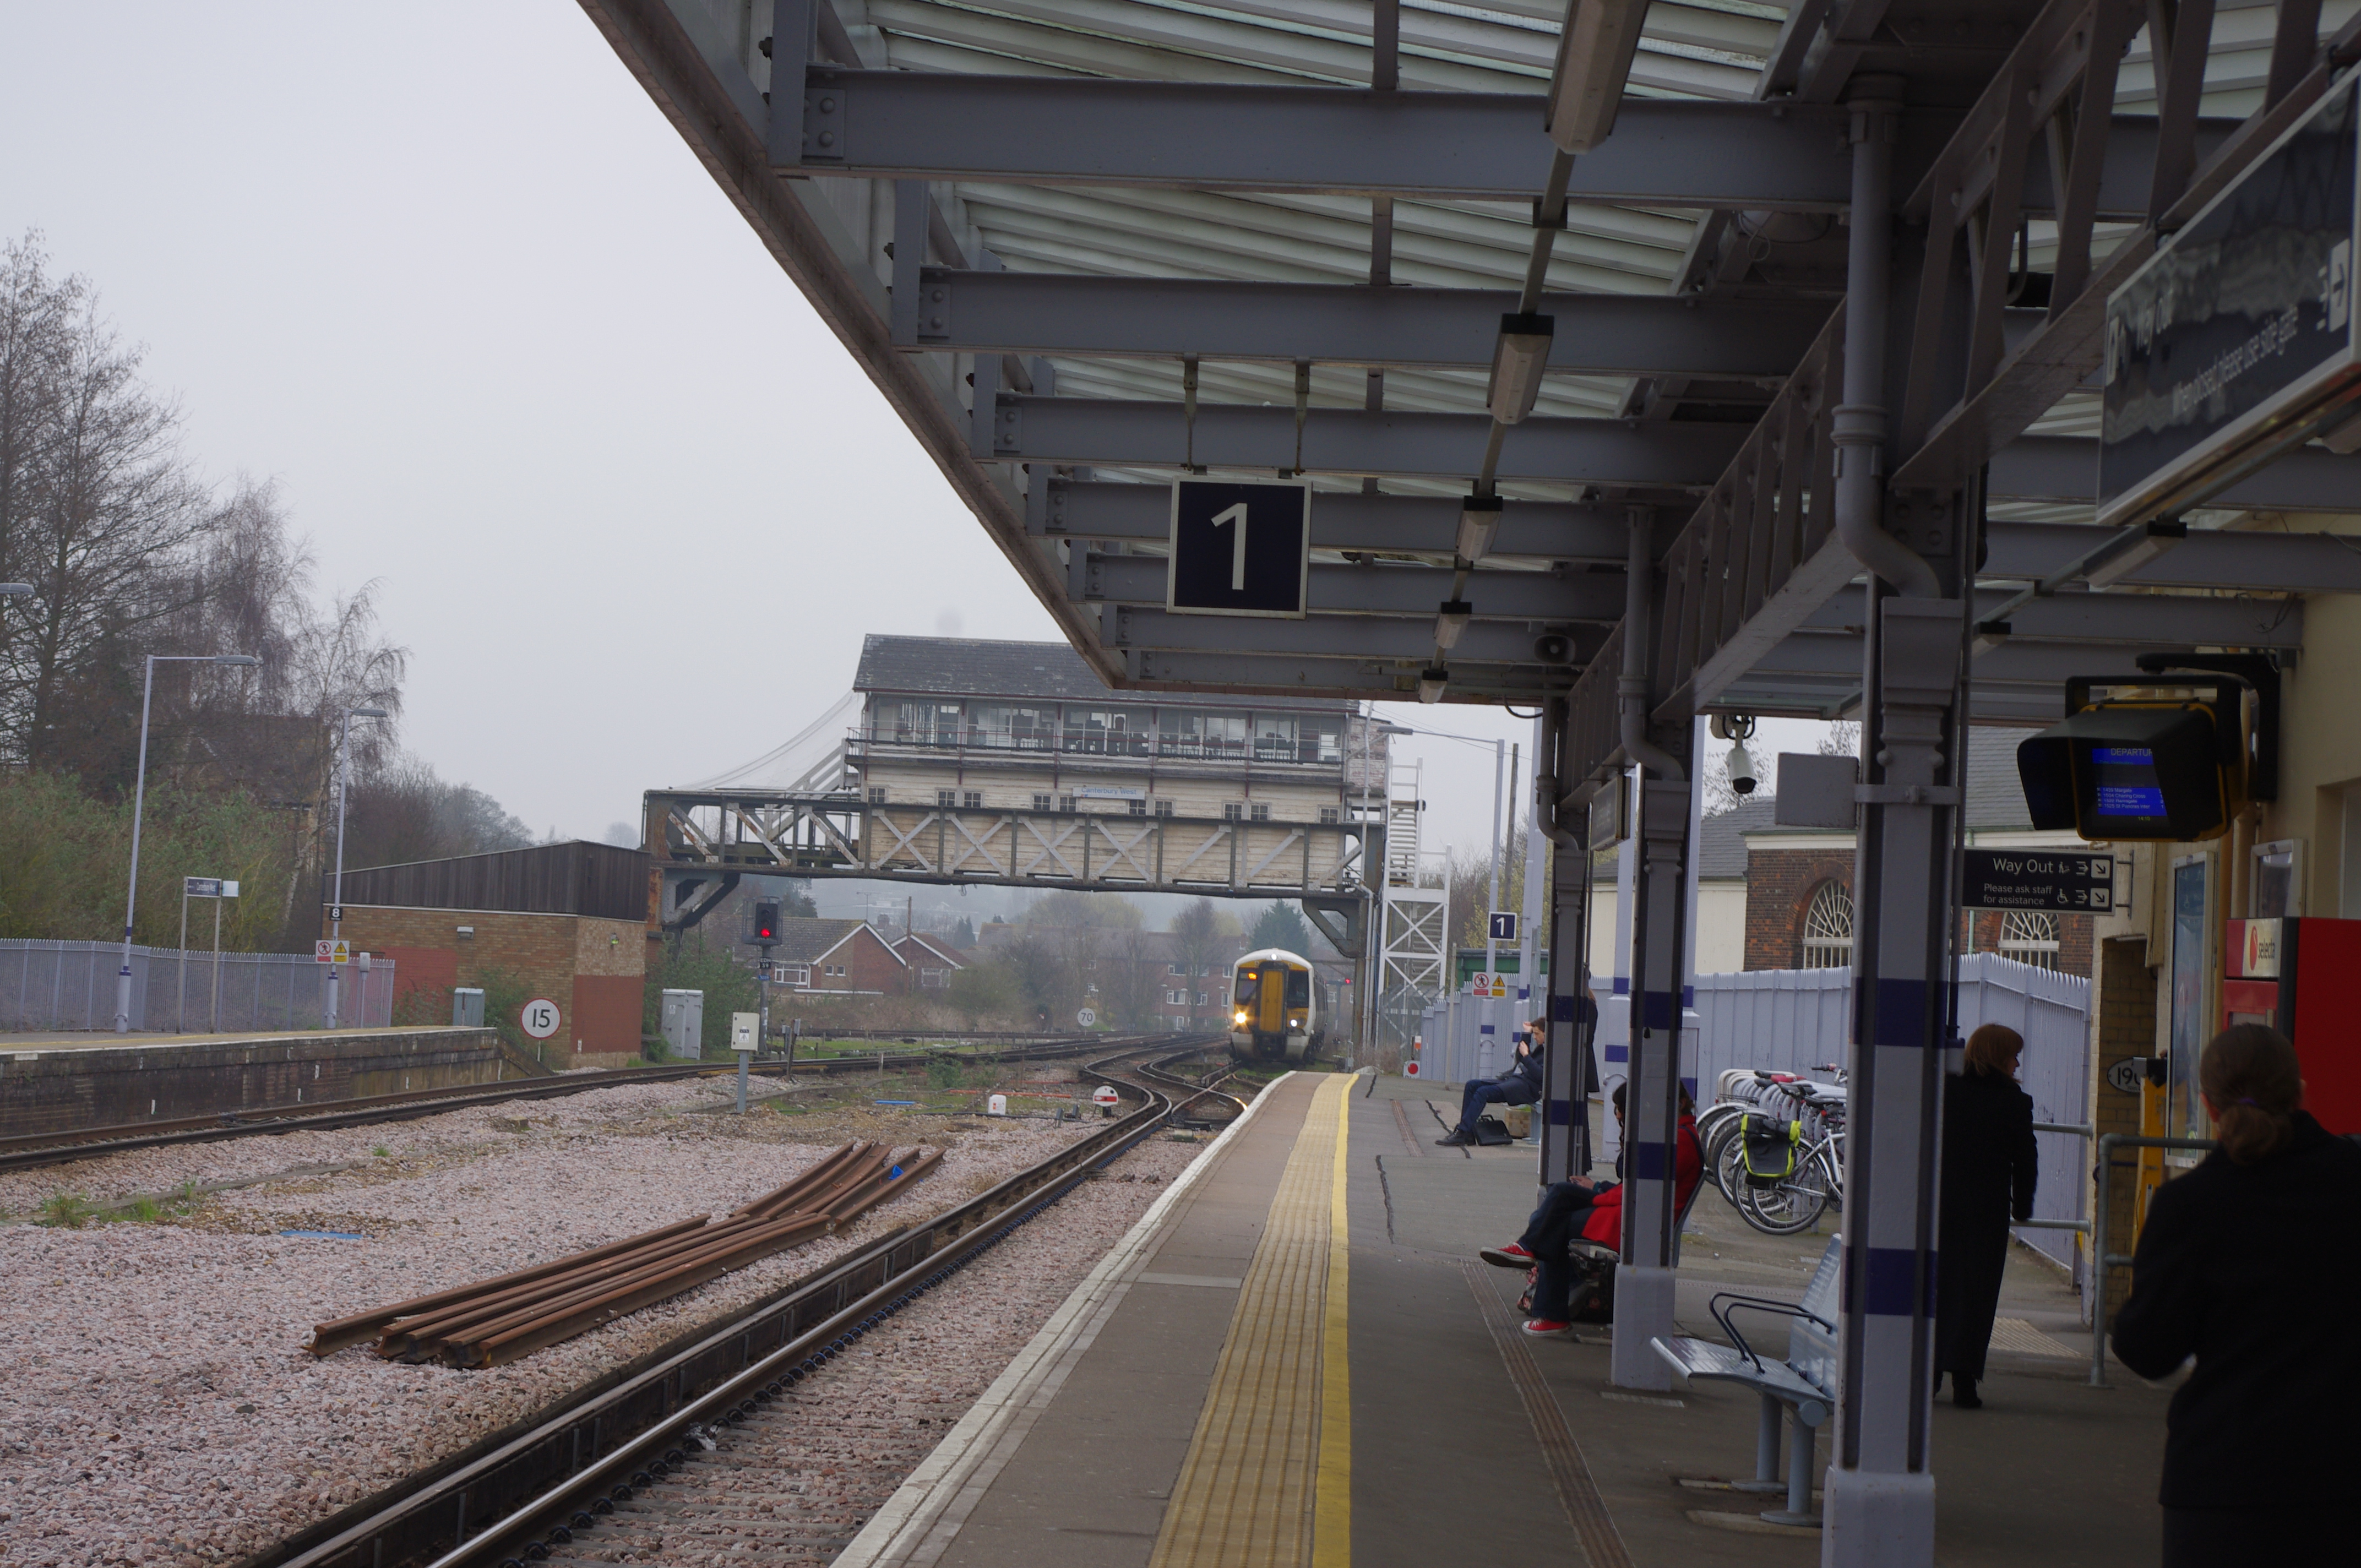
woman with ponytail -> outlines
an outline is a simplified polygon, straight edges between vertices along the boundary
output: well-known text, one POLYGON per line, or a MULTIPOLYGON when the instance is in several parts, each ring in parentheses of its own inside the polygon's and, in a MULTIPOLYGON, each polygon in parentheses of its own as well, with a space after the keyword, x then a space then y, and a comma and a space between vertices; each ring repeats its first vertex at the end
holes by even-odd
POLYGON ((2303 1086, 2294 1047, 2263 1025, 2240 1025, 2217 1035, 2200 1059, 2199 1087, 2215 1126, 2218 1146, 2193 1169, 2157 1190, 2135 1253, 2133 1290, 2115 1318, 2113 1344, 2121 1362, 2144 1378, 2164 1379, 2193 1357, 2196 1365, 2171 1400, 2161 1493, 2165 1568, 2323 1562, 2352 1549, 2344 1499, 2361 1466, 2361 1146, 2330 1134, 2302 1108, 2303 1086))

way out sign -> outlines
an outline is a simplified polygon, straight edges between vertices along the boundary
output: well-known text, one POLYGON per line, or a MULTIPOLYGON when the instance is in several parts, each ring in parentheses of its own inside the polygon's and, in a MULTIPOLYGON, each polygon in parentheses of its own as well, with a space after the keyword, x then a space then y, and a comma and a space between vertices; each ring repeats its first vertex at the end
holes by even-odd
POLYGON ((1184 478, 1173 483, 1166 609, 1178 613, 1301 618, 1305 614, 1308 579, 1310 487, 1308 482, 1247 482, 1184 478))

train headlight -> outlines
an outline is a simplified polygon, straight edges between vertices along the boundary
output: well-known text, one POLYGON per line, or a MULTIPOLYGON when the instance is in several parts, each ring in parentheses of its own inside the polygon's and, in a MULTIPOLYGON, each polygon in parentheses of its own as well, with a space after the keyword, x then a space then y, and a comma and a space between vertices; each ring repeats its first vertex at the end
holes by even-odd
POLYGON ((1291 1029, 1300 1029, 1302 1025, 1302 1019, 1290 1019, 1288 1026, 1291 1029))
POLYGON ((1248 1016, 1245 1011, 1239 1011, 1235 1014, 1234 1021, 1242 1025, 1247 1022, 1248 1016))

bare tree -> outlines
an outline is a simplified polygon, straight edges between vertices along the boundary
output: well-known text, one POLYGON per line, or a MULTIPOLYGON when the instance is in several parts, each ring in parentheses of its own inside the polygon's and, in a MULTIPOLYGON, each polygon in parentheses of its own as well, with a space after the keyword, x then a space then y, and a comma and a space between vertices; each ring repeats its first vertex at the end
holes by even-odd
POLYGON ((1861 745, 1861 726, 1858 720, 1838 720, 1831 723, 1819 740, 1818 751, 1821 755, 1850 756, 1858 759, 1861 745))
POLYGON ((96 708, 122 709, 126 681, 162 626, 185 609, 194 589, 181 566, 214 523, 214 510, 177 453, 178 411, 154 395, 139 378, 140 352, 121 343, 79 278, 51 282, 36 236, 10 245, 0 269, 0 568, 37 589, 9 618, 0 646, 0 745, 24 762, 56 768, 106 758, 115 724, 96 708))

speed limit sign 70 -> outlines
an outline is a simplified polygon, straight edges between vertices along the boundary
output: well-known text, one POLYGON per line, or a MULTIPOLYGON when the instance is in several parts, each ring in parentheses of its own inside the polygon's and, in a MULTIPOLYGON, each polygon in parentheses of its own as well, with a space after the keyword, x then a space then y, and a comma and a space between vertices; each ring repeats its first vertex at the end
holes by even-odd
POLYGON ((561 1023, 561 1014, 556 1003, 547 999, 536 998, 525 1003, 521 1014, 521 1026, 529 1036, 537 1040, 548 1039, 557 1033, 561 1023))

